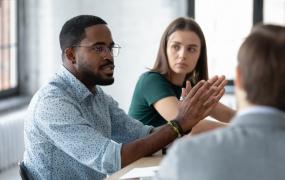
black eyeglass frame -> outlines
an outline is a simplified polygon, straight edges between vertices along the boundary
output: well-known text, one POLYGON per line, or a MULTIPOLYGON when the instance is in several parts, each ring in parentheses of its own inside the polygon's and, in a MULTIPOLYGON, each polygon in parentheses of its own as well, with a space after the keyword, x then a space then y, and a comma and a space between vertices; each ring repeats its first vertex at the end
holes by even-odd
POLYGON ((117 57, 119 54, 121 47, 117 44, 115 44, 110 46, 104 45, 88 46, 74 45, 71 47, 72 49, 77 47, 81 47, 90 48, 96 51, 97 51, 97 52, 100 57, 104 57, 106 56, 108 52, 109 50, 109 52, 113 57, 117 57), (103 47, 101 46, 106 47, 106 50, 104 51, 102 50, 100 55, 100 49, 98 48, 103 47), (117 49, 118 53, 117 51, 117 55, 114 56, 113 50, 114 48, 117 49), (107 50, 108 48, 108 51, 107 50), (102 54, 103 53, 105 54, 102 54))

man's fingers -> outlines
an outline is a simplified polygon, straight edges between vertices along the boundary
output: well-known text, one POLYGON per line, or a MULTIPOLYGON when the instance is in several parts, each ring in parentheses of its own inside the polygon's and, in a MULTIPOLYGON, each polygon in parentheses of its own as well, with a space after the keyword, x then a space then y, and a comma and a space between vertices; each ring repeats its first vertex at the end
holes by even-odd
MULTIPOLYGON (((213 85, 214 86, 218 87, 218 89, 214 95, 214 96, 218 94, 220 90, 226 86, 227 82, 227 80, 225 80, 225 76, 223 75, 219 77, 217 76, 218 75, 214 76, 211 78, 213 81, 214 82, 213 85)), ((209 91, 204 92, 206 93, 209 91)))
MULTIPOLYGON (((223 75, 219 77, 218 78, 214 83, 213 85, 219 87, 221 83, 225 80, 225 76, 223 75)), ((214 77, 215 79, 217 78, 215 77, 214 77)))
POLYGON ((223 89, 225 89, 223 88, 227 85, 228 81, 227 80, 223 80, 219 85, 217 90, 215 94, 213 95, 215 96, 223 89))
POLYGON ((200 102, 204 104, 209 101, 213 98, 213 94, 216 93, 217 89, 217 87, 213 86, 212 86, 208 92, 203 94, 203 95, 199 100, 200 102))
POLYGON ((208 80, 211 80, 213 83, 213 85, 218 86, 219 82, 219 80, 220 78, 216 75, 214 76, 208 80))
POLYGON ((227 83, 224 78, 225 77, 219 78, 218 76, 214 76, 214 77, 206 81, 204 80, 199 81, 192 89, 190 89, 191 85, 190 82, 186 82, 186 88, 183 88, 181 94, 184 95, 186 90, 186 95, 185 101, 179 101, 181 102, 179 106, 179 113, 177 117, 177 118, 181 118, 181 121, 186 124, 187 128, 185 129, 188 129, 194 126, 198 122, 206 116, 208 116, 216 106, 218 102, 223 95, 225 91, 223 87, 227 83), (191 118, 191 122, 185 123, 185 122, 191 118), (215 86, 214 84, 218 85, 219 86, 215 86), (184 118, 187 117, 187 119, 184 118))
POLYGON ((207 116, 211 113, 209 112, 212 112, 213 108, 214 110, 216 106, 219 101, 223 95, 225 91, 225 89, 223 89, 217 96, 213 96, 208 99, 208 101, 203 104, 204 108, 208 110, 205 111, 210 113, 209 114, 205 115, 207 116))
POLYGON ((227 85, 228 81, 227 80, 223 80, 218 87, 219 88, 223 88, 227 85))
POLYGON ((218 92, 218 96, 217 94, 214 98, 216 98, 217 102, 218 101, 221 99, 225 92, 225 88, 224 88, 222 89, 221 89, 219 93, 218 92))
MULTIPOLYGON (((210 91, 209 90, 213 83, 213 80, 211 79, 207 80, 209 81, 204 82, 204 84, 198 89, 196 89, 194 88, 196 87, 195 85, 191 92, 189 93, 193 93, 192 98, 194 102, 195 102, 199 101, 201 97, 204 97, 204 95, 208 95, 209 92, 212 96, 215 91, 214 92, 210 91), (194 89, 196 90, 194 91, 193 91, 194 89)), ((216 86, 215 89, 216 91, 216 86)))
POLYGON ((225 93, 225 89, 223 88, 218 94, 218 95, 213 96, 210 98, 208 100, 205 104, 204 102, 205 108, 210 108, 212 105, 213 110, 217 104, 224 94, 225 93))
POLYGON ((187 96, 187 97, 192 98, 201 87, 205 84, 205 80, 202 80, 200 81, 195 85, 187 96))

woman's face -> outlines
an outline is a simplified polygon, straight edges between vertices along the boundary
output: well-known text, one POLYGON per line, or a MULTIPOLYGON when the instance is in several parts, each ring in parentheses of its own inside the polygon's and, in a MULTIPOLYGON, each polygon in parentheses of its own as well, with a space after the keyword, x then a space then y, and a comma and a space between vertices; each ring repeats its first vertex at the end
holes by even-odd
POLYGON ((201 49, 201 43, 200 39, 196 33, 192 31, 183 30, 180 30, 176 31, 170 35, 167 44, 167 53, 168 61, 171 71, 173 75, 185 75, 193 71, 195 68, 199 58, 201 49))

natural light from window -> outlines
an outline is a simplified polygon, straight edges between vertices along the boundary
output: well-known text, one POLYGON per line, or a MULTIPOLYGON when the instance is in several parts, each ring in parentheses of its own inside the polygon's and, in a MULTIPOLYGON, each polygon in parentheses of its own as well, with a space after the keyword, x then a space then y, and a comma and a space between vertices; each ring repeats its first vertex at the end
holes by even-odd
POLYGON ((0 73, 0 90, 4 90, 13 88, 17 86, 17 35, 16 26, 17 24, 16 19, 17 21, 16 12, 17 12, 16 7, 16 0, 3 0, 1 1, 0 2, 0 18, 1 22, 0 33, 0 60, 1 64, 0 73))
POLYGON ((244 39, 248 34, 252 26, 253 20, 253 1, 251 0, 227 1, 229 0, 195 0, 195 18, 200 25, 205 35, 207 46, 208 56, 209 76, 218 75, 226 75, 227 79, 234 79, 235 72, 235 68, 237 63, 237 53, 240 46, 244 39))

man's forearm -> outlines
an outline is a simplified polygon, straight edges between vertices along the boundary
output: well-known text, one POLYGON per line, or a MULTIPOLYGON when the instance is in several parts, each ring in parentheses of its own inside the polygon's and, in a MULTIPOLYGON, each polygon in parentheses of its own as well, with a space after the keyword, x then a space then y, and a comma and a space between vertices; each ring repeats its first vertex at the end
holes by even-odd
POLYGON ((123 144, 121 151, 121 162, 122 168, 141 158, 152 154, 160 150, 175 140, 178 136, 178 133, 169 125, 167 124, 160 127, 156 128, 152 130, 151 134, 145 137, 129 143, 123 144))

